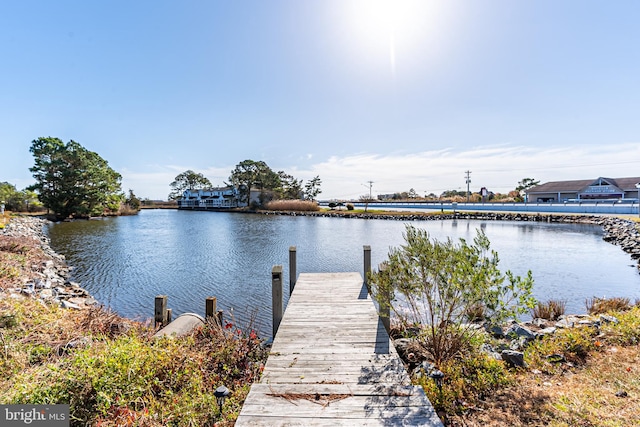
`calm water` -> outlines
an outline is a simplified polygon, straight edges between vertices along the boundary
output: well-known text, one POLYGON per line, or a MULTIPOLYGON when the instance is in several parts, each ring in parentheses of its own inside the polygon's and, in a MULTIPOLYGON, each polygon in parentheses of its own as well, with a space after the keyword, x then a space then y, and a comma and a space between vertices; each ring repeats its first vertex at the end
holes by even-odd
MULTIPOLYGON (((53 249, 66 256, 69 265, 74 267, 72 280, 80 282, 93 296, 122 315, 135 318, 153 317, 154 296, 166 293, 175 316, 185 312, 203 313, 206 296, 217 296, 219 308, 228 313, 232 310, 237 321, 244 322, 256 311, 258 326, 262 331, 271 331, 271 270, 274 265, 283 264, 285 282, 288 287, 288 259, 290 246, 297 246, 298 272, 363 271, 363 245, 371 245, 373 267, 385 260, 390 247, 396 247, 403 243, 404 221, 274 216, 247 214, 166 210, 144 210, 137 216, 54 224, 49 229, 53 249)), ((594 296, 623 296, 633 298, 640 296, 640 278, 632 260, 618 247, 603 241, 600 227, 583 225, 459 220, 455 221, 415 221, 414 226, 427 229, 432 237, 441 240, 451 237, 472 240, 478 228, 484 229, 495 250, 499 253, 502 268, 523 276, 530 268, 535 280, 535 296, 543 301, 551 298, 567 300, 567 312, 584 312, 584 299, 594 296)))

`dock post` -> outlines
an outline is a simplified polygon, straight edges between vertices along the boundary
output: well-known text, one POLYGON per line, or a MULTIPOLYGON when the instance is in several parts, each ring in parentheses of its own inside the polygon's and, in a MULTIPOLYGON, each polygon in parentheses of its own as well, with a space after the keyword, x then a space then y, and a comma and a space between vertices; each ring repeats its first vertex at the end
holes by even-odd
POLYGON ((167 311, 167 316, 166 323, 167 325, 171 323, 172 321, 172 310, 171 308, 167 308, 166 313, 167 311))
POLYGON ((283 316, 283 296, 282 273, 282 265, 277 265, 272 268, 272 308, 273 330, 273 337, 275 337, 283 316))
POLYGON ((370 290, 370 286, 368 282, 368 277, 371 272, 371 248, 368 244, 363 246, 364 254, 364 283, 366 286, 369 293, 371 293, 370 290))
POLYGON ((167 295, 157 295, 155 298, 155 317, 154 315, 155 323, 155 327, 162 326, 166 326, 167 322, 167 295))
POLYGON ((289 284, 290 296, 294 289, 296 280, 297 272, 297 250, 296 246, 290 246, 289 251, 289 284))
POLYGON ((215 297, 207 297, 205 301, 205 319, 210 321, 212 320, 217 322, 217 298, 215 297))

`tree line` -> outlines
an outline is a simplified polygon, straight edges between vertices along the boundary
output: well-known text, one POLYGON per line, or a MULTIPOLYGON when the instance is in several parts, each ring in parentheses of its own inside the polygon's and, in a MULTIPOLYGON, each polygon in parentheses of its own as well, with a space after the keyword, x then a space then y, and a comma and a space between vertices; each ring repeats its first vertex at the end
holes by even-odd
MULTIPOLYGON (((127 196, 121 189, 121 175, 110 167, 105 159, 73 140, 65 143, 58 138, 41 137, 32 141, 30 151, 34 158, 34 166, 29 169, 36 182, 23 190, 17 190, 15 186, 7 182, 0 182, 0 200, 8 210, 25 211, 46 208, 58 218, 79 217, 135 213, 139 210, 141 202, 130 189, 127 196)), ((321 192, 321 178, 317 176, 305 182, 283 171, 274 171, 263 161, 248 160, 237 163, 224 185, 238 188, 241 202, 250 205, 251 190, 259 190, 259 204, 265 204, 271 200, 284 199, 315 200, 321 192)), ((212 188, 212 183, 202 174, 188 170, 176 176, 170 187, 169 200, 176 200, 188 189, 196 190, 212 188)), ((540 182, 530 178, 524 178, 510 195, 517 201, 521 201, 525 191, 540 182)), ((412 189, 407 193, 399 193, 398 198, 417 198, 417 193, 412 189)), ((461 192, 452 191, 443 193, 440 197, 459 197, 461 192)), ((496 196, 490 193, 489 200, 496 196)))
MULTIPOLYGON (((273 171, 264 161, 244 160, 236 165, 224 185, 238 188, 240 196, 240 201, 250 204, 250 193, 252 189, 258 190, 260 194, 260 204, 264 204, 271 200, 278 199, 299 199, 314 200, 321 192, 321 177, 316 176, 305 183, 289 174, 283 171, 273 171)), ((181 197, 185 190, 200 190, 214 187, 209 179, 202 174, 188 170, 176 176, 174 180, 170 185, 171 191, 169 195, 169 200, 175 200, 181 197)))

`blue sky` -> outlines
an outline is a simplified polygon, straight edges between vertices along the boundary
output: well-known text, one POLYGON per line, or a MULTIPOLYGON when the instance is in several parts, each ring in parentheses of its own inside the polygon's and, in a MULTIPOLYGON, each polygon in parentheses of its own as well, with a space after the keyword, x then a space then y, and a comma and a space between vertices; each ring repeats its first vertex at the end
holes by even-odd
POLYGON ((165 199, 174 176, 188 169, 203 173, 216 185, 222 185, 236 164, 246 159, 263 160, 275 171, 283 170, 305 181, 319 175, 323 182, 321 198, 355 198, 368 193, 371 180, 373 194, 415 190, 420 194, 466 188, 465 171, 470 170, 473 191, 484 186, 495 192, 509 192, 526 176, 545 181, 640 175, 640 1, 457 1, 314 0, 262 1, 22 1, 0 2, 0 181, 8 181, 21 189, 32 183, 30 143, 39 136, 55 136, 66 142, 72 139, 104 157, 123 177, 123 190, 132 189, 140 198, 165 199))

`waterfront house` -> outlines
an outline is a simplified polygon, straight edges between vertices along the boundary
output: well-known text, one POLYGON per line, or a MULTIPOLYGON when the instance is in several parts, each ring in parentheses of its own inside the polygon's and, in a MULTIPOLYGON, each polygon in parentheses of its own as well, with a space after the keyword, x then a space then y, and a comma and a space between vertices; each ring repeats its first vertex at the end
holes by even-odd
MULTIPOLYGON (((177 199, 178 209, 198 209, 202 210, 213 209, 229 209, 233 208, 246 207, 247 203, 240 200, 240 189, 230 186, 205 189, 189 189, 184 191, 181 198, 177 199)), ((258 191, 251 189, 250 202, 258 200, 258 191)))

